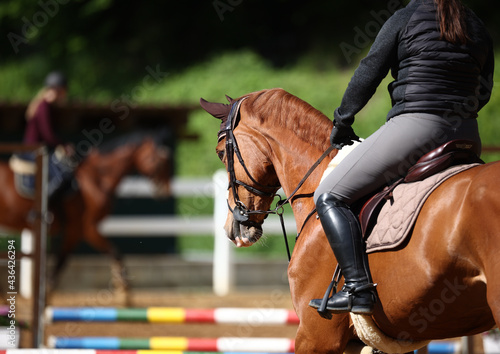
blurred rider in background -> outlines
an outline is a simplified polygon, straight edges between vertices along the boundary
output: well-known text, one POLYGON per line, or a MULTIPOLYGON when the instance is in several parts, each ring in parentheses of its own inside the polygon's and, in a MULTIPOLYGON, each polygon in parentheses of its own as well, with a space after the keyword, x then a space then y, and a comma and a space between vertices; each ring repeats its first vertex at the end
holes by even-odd
MULTIPOLYGON (((32 145, 41 144, 47 146, 49 150, 49 179, 48 192, 49 204, 54 204, 69 188, 73 179, 74 164, 71 164, 69 158, 75 152, 72 144, 67 143, 57 136, 53 128, 54 111, 56 107, 66 101, 68 89, 68 84, 67 79, 64 74, 58 71, 55 71, 48 74, 45 80, 44 86, 29 104, 26 113, 27 124, 25 129, 23 143, 32 145)), ((23 159, 34 160, 34 155, 24 154, 23 159)))

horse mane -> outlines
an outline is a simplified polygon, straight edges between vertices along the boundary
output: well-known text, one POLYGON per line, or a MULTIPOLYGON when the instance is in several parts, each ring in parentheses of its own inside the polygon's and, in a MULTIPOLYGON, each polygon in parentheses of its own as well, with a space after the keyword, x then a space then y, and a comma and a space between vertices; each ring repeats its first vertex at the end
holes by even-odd
POLYGON ((328 117, 308 103, 281 88, 275 88, 254 92, 248 95, 244 103, 251 115, 258 119, 261 125, 273 118, 272 124, 295 132, 300 139, 311 142, 313 146, 323 151, 329 147, 330 143, 328 138, 324 139, 310 139, 326 131, 329 134, 332 128, 332 122, 328 117))
POLYGON ((128 145, 140 145, 144 140, 148 138, 152 138, 157 145, 167 146, 170 136, 170 132, 166 129, 162 129, 158 130, 142 130, 136 131, 122 135, 118 136, 103 143, 96 147, 99 153, 104 155, 111 153, 115 150, 121 147, 128 145))

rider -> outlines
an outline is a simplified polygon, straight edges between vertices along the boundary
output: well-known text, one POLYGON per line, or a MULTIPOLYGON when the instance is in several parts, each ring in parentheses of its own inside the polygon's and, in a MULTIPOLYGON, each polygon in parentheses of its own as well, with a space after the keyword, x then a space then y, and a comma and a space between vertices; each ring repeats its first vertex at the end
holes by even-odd
MULTIPOLYGON (((334 111, 334 125, 330 138, 331 144, 339 148, 358 139, 351 126, 355 115, 365 106, 390 69, 395 80, 388 86, 393 105, 388 114, 386 123, 354 149, 326 178, 317 188, 314 198, 321 223, 345 278, 345 286, 327 301, 327 310, 337 313, 350 312, 371 315, 375 301, 374 286, 371 282, 367 259, 358 219, 350 208, 352 204, 404 174, 421 156, 448 141, 456 139, 466 139, 481 143, 476 119, 478 111, 489 101, 493 84, 494 57, 491 39, 484 26, 474 13, 458 0, 412 0, 406 7, 394 13, 383 26, 376 38, 366 58, 361 61, 345 92, 340 106, 334 111)), ((322 302, 319 298, 311 301, 310 306, 318 308, 322 302)))
MULTIPOLYGON (((23 142, 26 144, 45 144, 49 149, 49 182, 48 191, 49 201, 55 200, 66 188, 73 177, 73 167, 69 162, 68 156, 73 155, 73 149, 72 145, 64 142, 56 135, 53 129, 52 122, 54 114, 54 108, 65 101, 67 95, 68 85, 65 75, 58 71, 53 71, 46 76, 44 86, 41 90, 30 103, 27 108, 26 117, 27 122, 23 142)), ((24 155, 24 158, 32 159, 35 157, 24 155)))

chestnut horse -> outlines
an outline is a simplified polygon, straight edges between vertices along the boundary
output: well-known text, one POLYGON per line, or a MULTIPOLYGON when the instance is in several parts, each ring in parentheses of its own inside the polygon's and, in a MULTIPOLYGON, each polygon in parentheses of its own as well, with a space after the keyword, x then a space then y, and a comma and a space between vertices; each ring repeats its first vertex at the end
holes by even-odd
MULTIPOLYGON (((136 172, 148 177, 155 183, 159 194, 166 195, 170 194, 171 166, 170 149, 165 145, 164 134, 140 132, 120 137, 105 143, 98 148, 92 149, 75 170, 75 178, 78 184, 77 191, 67 196, 52 211, 55 220, 50 226, 50 233, 61 231, 62 235, 61 247, 58 253, 54 273, 50 280, 53 286, 69 255, 82 240, 98 251, 109 254, 113 259, 112 270, 114 286, 121 290, 126 288, 125 273, 120 253, 98 230, 99 223, 111 210, 115 190, 124 176, 136 172)), ((33 207, 33 200, 20 196, 14 186, 14 175, 6 161, 0 161, 0 183, 3 187, 0 193, 0 210, 5 210, 0 215, 0 226, 5 230, 16 231, 30 228, 32 221, 30 217, 33 207)))
MULTIPOLYGON (((431 340, 478 334, 500 324, 500 263, 497 256, 500 250, 500 192, 498 181, 500 174, 500 163, 494 162, 469 169, 447 180, 431 194, 420 213, 410 240, 397 250, 368 254, 373 279, 377 284, 378 299, 372 316, 364 318, 390 340, 399 340, 402 344, 396 352, 408 352, 424 345, 431 340)), ((230 103, 241 104, 238 117, 227 121, 230 109, 237 106, 200 101, 203 108, 222 122, 216 151, 228 170, 230 182, 228 201, 230 211, 224 228, 229 238, 239 247, 250 246, 261 237, 264 218, 272 203, 275 191, 281 186, 287 196, 291 194, 313 164, 329 147, 329 137, 332 127, 332 121, 308 104, 280 88, 252 93, 230 103)), ((296 338, 296 353, 341 353, 360 338, 349 314, 334 314, 330 320, 320 317, 317 310, 308 306, 309 300, 322 297, 332 277, 336 261, 319 222, 315 217, 308 218, 308 214, 315 208, 310 194, 315 190, 329 161, 338 152, 334 149, 329 157, 322 161, 296 193, 301 196, 290 201, 300 235, 296 241, 288 271, 289 282, 293 304, 300 320, 296 338)))

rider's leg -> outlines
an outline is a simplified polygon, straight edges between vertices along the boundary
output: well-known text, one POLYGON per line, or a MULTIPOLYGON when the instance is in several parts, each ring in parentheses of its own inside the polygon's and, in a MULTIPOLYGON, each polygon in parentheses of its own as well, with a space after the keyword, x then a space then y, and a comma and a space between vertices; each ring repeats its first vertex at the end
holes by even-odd
MULTIPOLYGON (((375 298, 372 290, 374 286, 369 280, 368 265, 364 245, 358 220, 347 204, 337 199, 331 193, 324 193, 319 198, 316 205, 319 217, 328 240, 334 252, 336 258, 339 264, 345 279, 345 284, 341 291, 336 294, 329 299, 326 308, 335 313, 339 313, 351 311, 354 313, 365 314, 371 314, 375 298)), ((316 299, 311 301, 310 306, 318 308, 321 304, 322 299, 316 299)))
POLYGON ((67 163, 59 158, 54 153, 49 156, 49 167, 48 196, 49 209, 60 204, 66 193, 70 192, 74 185, 74 172, 72 167, 67 163))

